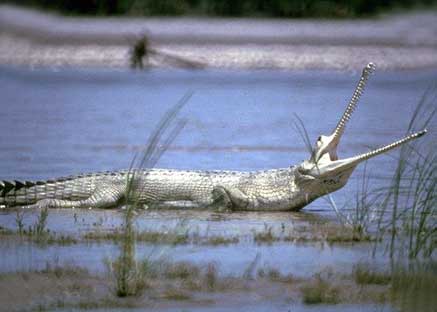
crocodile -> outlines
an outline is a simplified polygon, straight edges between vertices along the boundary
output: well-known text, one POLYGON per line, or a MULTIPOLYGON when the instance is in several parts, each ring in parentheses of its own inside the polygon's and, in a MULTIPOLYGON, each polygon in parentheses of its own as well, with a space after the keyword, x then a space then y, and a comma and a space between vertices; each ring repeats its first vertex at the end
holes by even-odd
POLYGON ((370 158, 388 151, 425 134, 426 129, 406 136, 390 144, 356 156, 340 159, 337 155, 337 148, 346 126, 359 101, 369 77, 376 67, 370 62, 363 70, 352 97, 334 130, 330 135, 321 135, 312 149, 310 158, 297 165, 284 168, 261 171, 244 172, 236 171, 204 171, 157 169, 151 168, 87 174, 45 181, 0 181, 0 205, 4 207, 19 206, 31 208, 106 208, 116 207, 133 201, 147 208, 193 208, 244 211, 296 211, 320 197, 335 191, 343 187, 358 164, 370 158))

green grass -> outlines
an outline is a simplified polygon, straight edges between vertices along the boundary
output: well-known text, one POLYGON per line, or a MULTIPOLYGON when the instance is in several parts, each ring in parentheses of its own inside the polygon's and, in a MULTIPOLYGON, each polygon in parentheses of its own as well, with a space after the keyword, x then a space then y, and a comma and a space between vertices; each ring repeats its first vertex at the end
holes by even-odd
POLYGON ((295 281, 295 279, 291 274, 287 275, 282 275, 280 271, 278 269, 274 268, 262 268, 258 269, 257 274, 258 278, 264 279, 264 278, 269 280, 273 282, 278 282, 291 283, 295 281))
POLYGON ((268 226, 265 222, 264 226, 264 230, 260 232, 254 232, 253 238, 255 242, 260 244, 262 243, 266 244, 270 244, 281 239, 273 234, 273 230, 271 226, 268 226))
MULTIPOLYGON (((196 236, 190 237, 188 230, 181 230, 177 228, 170 231, 150 231, 134 232, 136 242, 142 242, 156 244, 181 245, 188 244, 215 245, 226 245, 239 243, 239 238, 236 236, 231 237, 219 236, 214 236, 202 237, 196 236)), ((121 242, 123 238, 123 233, 121 229, 109 232, 100 231, 87 233, 82 237, 86 240, 94 240, 98 241, 103 240, 111 240, 117 243, 121 242)))
POLYGON ((187 279, 196 278, 200 276, 200 270, 198 267, 191 264, 187 262, 177 262, 179 263, 175 263, 167 264, 165 267, 164 272, 163 272, 165 277, 169 279, 187 279))
MULTIPOLYGON (((138 233, 136 232, 133 234, 137 242, 144 242, 158 244, 173 244, 171 245, 185 244, 189 243, 189 237, 187 232, 183 233, 177 233, 177 231, 171 232, 144 231, 143 231, 138 233)), ((89 232, 84 235, 83 238, 89 240, 111 240, 115 242, 122 242, 124 235, 123 230, 117 230, 109 232, 89 232)))
POLYGON ((340 302, 339 295, 339 289, 335 287, 330 286, 330 284, 319 276, 316 276, 315 281, 301 287, 302 299, 303 303, 308 305, 319 304, 336 304, 340 302))
MULTIPOLYGON (((378 208, 379 216, 377 233, 382 237, 389 236, 388 240, 380 240, 387 244, 386 248, 389 252, 390 258, 394 259, 405 256, 412 260, 420 258, 430 258, 435 250, 437 238, 437 233, 435 229, 435 217, 437 213, 437 149, 430 141, 426 142, 425 138, 401 147, 399 157, 395 160, 396 168, 388 187, 382 191, 381 200, 378 208)), ((406 132, 410 133, 417 129, 424 129, 434 120, 437 110, 435 103, 437 99, 437 85, 433 84, 424 94, 414 111, 406 132)))
POLYGON ((205 284, 208 291, 212 291, 216 289, 218 282, 218 275, 217 277, 218 271, 216 265, 212 263, 211 263, 209 264, 208 264, 204 277, 205 284))
POLYGON ((376 239, 370 235, 356 232, 355 230, 345 226, 342 227, 329 228, 326 230, 326 234, 325 239, 329 244, 340 243, 344 243, 371 242, 376 239))
POLYGON ((214 245, 212 246, 220 245, 224 245, 235 244, 239 243, 239 238, 236 236, 232 237, 216 236, 209 236, 203 243, 203 244, 208 245, 214 245))
POLYGON ((354 267, 353 272, 354 279, 357 284, 362 285, 372 284, 379 285, 388 285, 391 281, 391 274, 384 272, 380 272, 376 270, 372 269, 367 266, 363 264, 359 264, 354 267))
POLYGON ((165 290, 162 297, 169 300, 174 300, 179 301, 188 300, 192 298, 192 297, 190 294, 183 290, 175 287, 171 287, 165 290))
POLYGON ((48 235, 45 241, 46 244, 51 245, 62 245, 64 246, 69 245, 76 244, 79 242, 78 241, 75 237, 67 235, 61 234, 59 235, 55 233, 54 234, 48 235))
POLYGON ((437 284, 437 262, 433 261, 428 262, 418 262, 408 265, 409 266, 397 265, 393 268, 391 294, 393 304, 399 308, 403 312, 415 311, 428 312, 434 312, 437 306, 437 298, 436 294, 437 284))
POLYGON ((7 236, 14 235, 16 232, 10 229, 0 226, 0 235, 3 236, 7 236))
POLYGON ((47 261, 44 269, 35 272, 42 274, 48 274, 53 275, 57 278, 69 277, 80 276, 85 276, 89 275, 89 272, 84 268, 79 267, 75 266, 65 265, 61 266, 56 264, 56 265, 51 264, 47 261))
POLYGON ((21 209, 17 210, 15 222, 18 230, 7 229, 7 228, 0 227, 0 235, 14 236, 18 236, 19 238, 28 240, 42 246, 47 245, 69 245, 78 243, 78 240, 74 237, 70 235, 60 234, 55 233, 57 232, 51 232, 47 227, 48 209, 41 210, 35 223, 31 225, 26 229, 23 221, 24 213, 21 209))
MULTIPOLYGON (((148 286, 145 280, 145 274, 149 272, 144 270, 144 266, 137 262, 135 258, 136 243, 138 239, 149 240, 153 240, 162 239, 163 237, 155 233, 151 234, 146 232, 137 236, 134 226, 134 221, 136 214, 135 209, 141 206, 140 199, 141 189, 138 189, 136 181, 137 175, 143 175, 142 178, 147 178, 144 173, 144 169, 149 169, 154 167, 162 155, 173 141, 187 122, 182 120, 173 125, 173 123, 178 114, 191 97, 191 93, 188 93, 175 105, 168 110, 160 120, 154 130, 151 134, 141 154, 134 157, 131 163, 126 180, 125 206, 123 218, 123 224, 120 230, 119 240, 120 252, 118 258, 109 267, 115 281, 115 294, 119 297, 140 296, 148 286)), ((177 243, 187 238, 176 236, 171 238, 172 242, 177 243)))

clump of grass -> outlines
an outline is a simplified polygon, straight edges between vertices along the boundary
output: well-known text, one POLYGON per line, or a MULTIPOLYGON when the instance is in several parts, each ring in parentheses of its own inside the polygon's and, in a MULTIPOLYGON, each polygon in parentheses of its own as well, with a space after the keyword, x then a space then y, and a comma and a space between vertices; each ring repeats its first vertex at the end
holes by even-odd
POLYGON ((179 263, 174 263, 168 264, 165 266, 164 273, 165 277, 171 279, 187 279, 198 278, 200 275, 200 270, 198 267, 191 264, 187 262, 177 262, 179 263))
POLYGON ((400 311, 418 311, 429 312, 434 311, 437 306, 437 297, 435 291, 437 288, 437 262, 431 261, 424 263, 417 262, 408 266, 399 265, 395 265, 392 274, 392 283, 390 292, 393 303, 400 308, 400 311))
MULTIPOLYGON (((383 192, 379 207, 378 233, 382 237, 388 233, 389 238, 387 247, 391 260, 399 253, 400 258, 406 254, 410 260, 416 259, 420 256, 425 258, 431 257, 436 247, 437 235, 435 228, 435 217, 437 213, 437 150, 432 143, 420 146, 420 141, 401 146, 399 157, 396 161, 396 168, 389 186, 383 192)), ((437 112, 435 105, 437 98, 437 86, 428 89, 415 109, 412 117, 408 126, 407 132, 412 132, 415 128, 425 129, 432 120, 437 112)))
POLYGON ((325 239, 329 244, 338 243, 343 243, 364 242, 370 242, 374 240, 374 239, 371 235, 356 231, 356 228, 353 228, 345 226, 339 227, 327 227, 325 233, 325 239))
POLYGON ((326 242, 331 245, 340 243, 362 243, 374 241, 375 237, 368 235, 360 235, 355 232, 353 228, 336 222, 325 222, 323 223, 319 223, 315 225, 310 229, 306 229, 306 232, 303 233, 292 231, 287 234, 283 236, 283 240, 289 242, 305 243, 308 242, 326 242))
POLYGON ((7 236, 15 234, 15 232, 13 230, 0 226, 0 235, 5 235, 7 236))
POLYGON ((278 269, 274 268, 259 268, 257 274, 259 278, 266 278, 271 281, 276 282, 292 282, 294 278, 290 275, 285 275, 287 276, 282 275, 280 271, 278 269))
POLYGON ((215 236, 211 236, 207 238, 207 239, 204 243, 204 244, 209 245, 224 245, 235 244, 239 243, 239 239, 237 236, 231 237, 215 236))
POLYGON ((207 266, 204 278, 206 286, 206 287, 209 291, 213 291, 217 286, 217 278, 218 280, 217 273, 217 268, 215 264, 213 263, 209 263, 207 266))
POLYGON ((13 230, 0 227, 0 235, 7 235, 11 236, 18 235, 20 238, 30 240, 28 241, 34 242, 40 245, 69 245, 77 243, 77 239, 72 236, 67 235, 63 234, 59 235, 54 232, 51 232, 47 227, 48 209, 42 209, 39 214, 37 219, 33 225, 31 225, 26 229, 23 221, 24 217, 24 212, 20 210, 17 210, 15 220, 17 226, 17 230, 13 230))
POLYGON ((336 304, 340 302, 339 293, 339 288, 333 287, 319 275, 316 275, 315 281, 301 287, 301 290, 303 298, 303 303, 308 304, 336 304))
POLYGON ((48 230, 46 229, 48 213, 48 209, 46 208, 42 209, 41 210, 36 223, 34 226, 34 232, 37 237, 42 237, 48 230))
POLYGON ((183 290, 175 287, 170 287, 165 290, 162 297, 169 300, 175 300, 179 301, 188 300, 192 298, 190 294, 183 290))
POLYGON ((160 233, 157 232, 153 233, 142 232, 138 237, 138 241, 155 242, 163 243, 167 244, 176 245, 186 244, 189 243, 189 236, 188 231, 181 233, 176 232, 160 233))
POLYGON ((106 309, 127 308, 138 308, 137 302, 127 301, 126 300, 120 301, 108 296, 100 299, 91 299, 87 300, 81 299, 77 302, 70 302, 65 300, 59 299, 54 303, 45 306, 41 304, 37 305, 32 311, 49 311, 62 309, 63 310, 77 310, 75 309, 84 310, 102 310, 106 309))
POLYGON ((264 230, 261 232, 255 232, 253 238, 256 243, 263 243, 270 244, 274 242, 279 240, 279 238, 275 236, 274 237, 273 231, 271 226, 268 226, 265 222, 264 226, 264 230))
MULTIPOLYGON (((152 243, 169 244, 176 245, 181 244, 185 244, 189 243, 189 236, 188 231, 183 233, 173 232, 144 231, 142 232, 135 232, 135 237, 136 241, 152 243)), ((115 242, 121 242, 124 236, 123 230, 116 230, 109 232, 90 232, 86 233, 83 237, 89 240, 111 240, 115 242)))
POLYGON ((188 94, 169 110, 166 113, 150 136, 141 158, 137 161, 136 156, 132 162, 126 180, 126 195, 125 193, 126 204, 124 212, 124 220, 121 232, 120 248, 121 248, 120 254, 116 261, 110 267, 115 278, 115 291, 117 296, 121 297, 141 295, 147 286, 144 278, 144 271, 140 270, 140 265, 135 259, 135 253, 136 235, 133 221, 136 214, 135 210, 140 204, 140 195, 142 190, 138 188, 136 181, 139 175, 143 179, 147 178, 147 172, 145 169, 153 168, 168 147, 178 134, 185 124, 185 120, 178 123, 171 129, 172 122, 179 112, 192 95, 188 94), (169 134, 163 139, 163 145, 159 147, 159 142, 165 134, 169 134))
POLYGON ((372 269, 367 266, 363 264, 359 264, 354 266, 353 273, 354 279, 357 284, 362 285, 371 284, 382 285, 386 285, 390 283, 391 279, 391 275, 388 273, 382 272, 372 269))
MULTIPOLYGON (((192 243, 192 244, 215 245, 226 245, 239 243, 239 239, 236 235, 235 237, 213 236, 203 238, 196 236, 191 238, 188 230, 182 230, 177 229, 169 231, 149 231, 135 232, 135 238, 137 242, 143 242, 157 244, 182 245, 192 243)), ((111 240, 117 243, 121 242, 124 234, 122 230, 118 229, 110 232, 104 231, 87 232, 82 238, 89 240, 111 240)))
POLYGON ((62 234, 60 235, 52 234, 54 235, 48 235, 45 241, 48 245, 54 245, 52 244, 61 245, 69 245, 76 244, 78 243, 77 239, 72 236, 62 234))
POLYGON ((45 268, 39 271, 37 271, 37 273, 44 274, 48 274, 53 275, 57 278, 69 277, 80 276, 85 276, 89 275, 89 272, 84 268, 79 267, 75 266, 67 265, 60 266, 59 264, 52 264, 48 262, 46 262, 46 264, 45 268))
POLYGON ((128 255, 124 257, 121 255, 117 260, 110 264, 110 270, 114 273, 116 284, 116 295, 119 297, 135 296, 139 296, 143 294, 144 290, 148 287, 145 276, 144 272, 138 268, 136 263, 133 257, 132 258, 128 255))
POLYGON ((16 212, 15 222, 16 224, 18 233, 20 236, 23 235, 24 229, 24 221, 23 223, 24 217, 24 211, 21 209, 17 209, 16 212))

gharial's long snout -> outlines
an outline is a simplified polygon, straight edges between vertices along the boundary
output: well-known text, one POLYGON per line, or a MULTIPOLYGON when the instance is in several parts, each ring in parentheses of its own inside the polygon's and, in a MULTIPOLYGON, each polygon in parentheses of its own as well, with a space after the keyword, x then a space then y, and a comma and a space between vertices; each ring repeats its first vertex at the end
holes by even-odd
POLYGON ((353 113, 363 92, 369 77, 375 69, 374 63, 370 63, 363 69, 361 77, 350 101, 334 130, 330 136, 320 136, 317 142, 312 159, 315 164, 317 164, 319 175, 333 170, 338 171, 342 171, 344 169, 354 168, 359 163, 370 158, 386 152, 423 135, 428 131, 426 129, 409 135, 392 143, 363 154, 348 158, 342 159, 338 159, 337 152, 337 147, 345 130, 345 128, 353 113))
POLYGON ((368 152, 355 156, 343 159, 332 161, 318 165, 320 166, 318 167, 323 169, 318 172, 326 174, 330 172, 342 172, 351 169, 355 168, 358 164, 368 159, 376 156, 380 154, 388 152, 388 151, 408 142, 424 135, 427 131, 425 128, 424 130, 411 134, 403 138, 392 143, 368 152))

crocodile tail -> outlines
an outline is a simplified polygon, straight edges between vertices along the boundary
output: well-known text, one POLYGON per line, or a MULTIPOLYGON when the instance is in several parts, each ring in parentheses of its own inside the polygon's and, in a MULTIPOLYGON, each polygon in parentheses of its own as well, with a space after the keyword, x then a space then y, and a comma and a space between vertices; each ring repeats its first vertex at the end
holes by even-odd
POLYGON ((88 198, 93 192, 99 181, 117 177, 123 180, 126 172, 103 172, 99 173, 94 173, 72 176, 58 178, 54 180, 38 181, 4 181, 0 180, 0 206, 16 206, 33 204, 40 200, 45 199, 79 200, 88 198))
POLYGON ((38 181, 34 182, 30 181, 21 181, 15 180, 13 181, 0 181, 0 205, 7 206, 11 206, 35 203, 45 192, 46 185, 48 181, 38 181))
POLYGON ((84 183, 76 177, 69 177, 55 180, 37 181, 0 181, 0 205, 8 207, 12 206, 33 204, 42 199, 70 199, 70 200, 87 198, 90 194, 91 188, 93 187, 92 183, 84 183))

